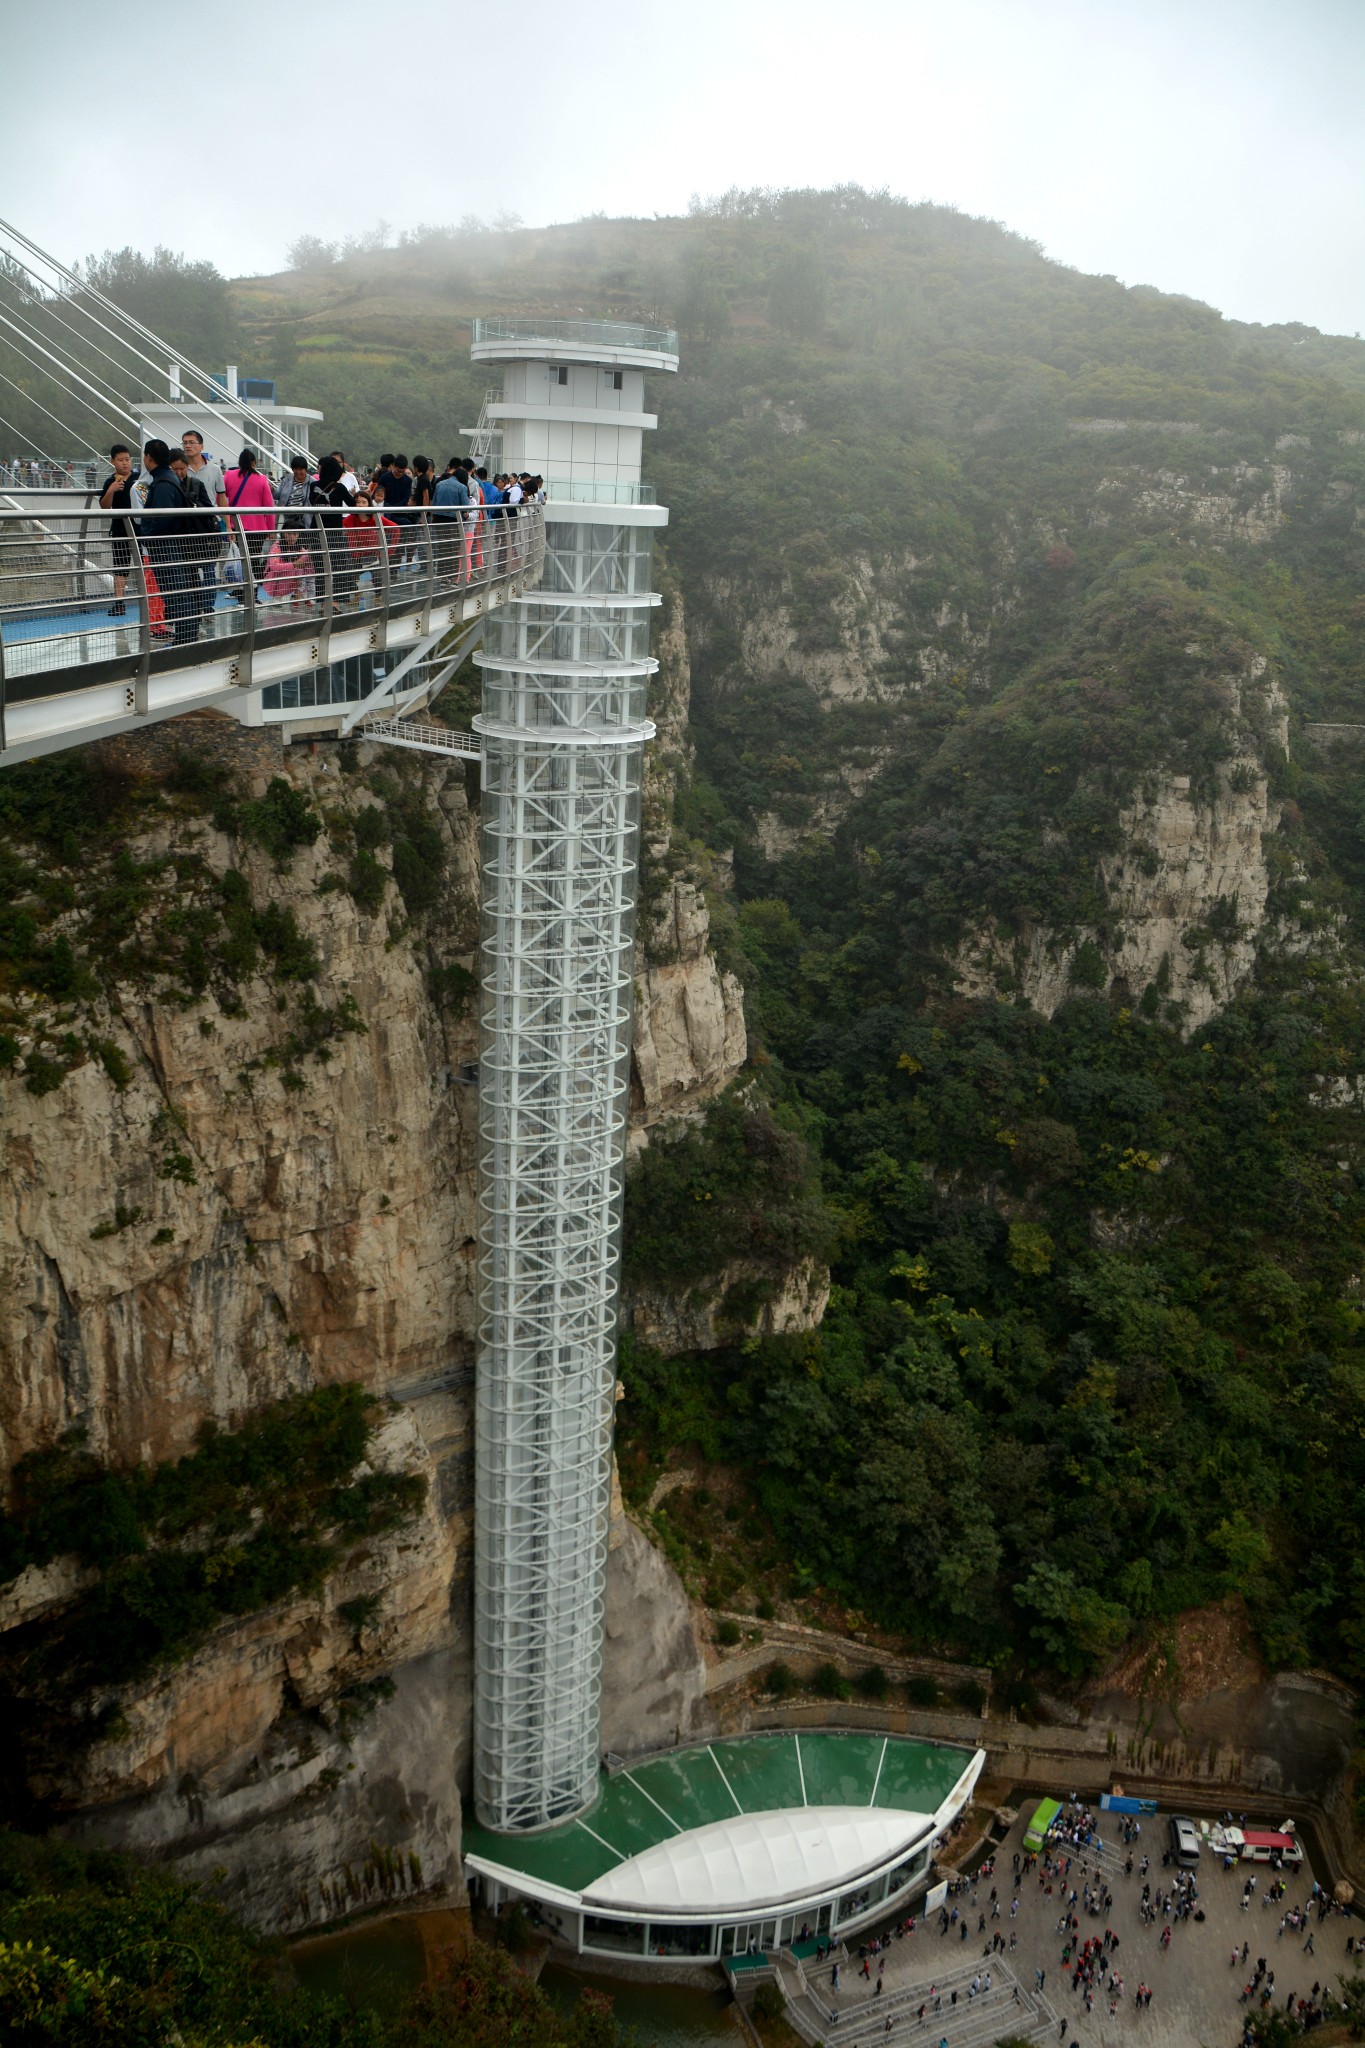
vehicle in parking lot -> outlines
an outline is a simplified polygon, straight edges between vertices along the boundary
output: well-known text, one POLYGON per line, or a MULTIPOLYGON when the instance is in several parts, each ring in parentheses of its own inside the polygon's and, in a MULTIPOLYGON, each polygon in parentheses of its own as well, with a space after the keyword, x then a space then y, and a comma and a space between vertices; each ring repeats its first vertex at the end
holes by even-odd
POLYGON ((1061 1802, 1048 1798, 1040 1801, 1026 1829, 1023 1846, 1027 1852, 1040 1854, 1045 1845, 1048 1831, 1061 1812, 1061 1802))
POLYGON ((1170 1853, 1173 1861, 1182 1868, 1191 1869, 1197 1867, 1200 1859, 1200 1845, 1199 1832, 1193 1820, 1186 1816, 1172 1815, 1168 1822, 1168 1834, 1170 1853))
POLYGON ((1271 1864, 1276 1867, 1299 1869, 1304 1860, 1304 1853, 1296 1837, 1291 1833, 1275 1830, 1262 1830, 1248 1829, 1243 1832, 1239 1855, 1240 1860, 1271 1864))

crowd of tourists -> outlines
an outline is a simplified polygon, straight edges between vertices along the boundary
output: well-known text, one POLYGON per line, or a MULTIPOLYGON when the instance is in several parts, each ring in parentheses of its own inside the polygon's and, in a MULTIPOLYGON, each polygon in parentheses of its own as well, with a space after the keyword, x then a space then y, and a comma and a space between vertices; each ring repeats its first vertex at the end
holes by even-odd
POLYGON ((328 574, 335 609, 362 604, 387 564, 390 576, 414 576, 429 564, 428 548, 439 552, 442 575, 465 579, 514 569, 520 553, 515 521, 525 506, 544 502, 544 479, 530 473, 494 475, 472 456, 452 456, 440 473, 429 457, 386 452, 362 480, 339 448, 313 464, 301 454, 293 457, 288 474, 272 485, 254 450, 246 446, 230 468, 206 454, 202 434, 188 428, 175 448, 158 438, 145 443, 140 473, 133 452, 121 442, 110 450, 112 469, 99 490, 99 506, 109 513, 113 582, 112 617, 127 616, 130 580, 146 587, 154 634, 177 643, 196 641, 221 603, 240 604, 248 588, 256 605, 312 607, 328 574))
POLYGON ((0 484, 24 488, 47 488, 78 489, 82 487, 93 490, 97 481, 94 463, 81 466, 73 462, 58 462, 47 458, 35 459, 15 455, 7 461, 0 459, 0 484))

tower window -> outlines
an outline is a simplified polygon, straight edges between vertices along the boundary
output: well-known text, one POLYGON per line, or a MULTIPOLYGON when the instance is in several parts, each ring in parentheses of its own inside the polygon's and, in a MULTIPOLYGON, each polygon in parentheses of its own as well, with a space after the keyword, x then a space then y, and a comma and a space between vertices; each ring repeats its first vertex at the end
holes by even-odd
POLYGON ((556 380, 558 385, 563 386, 567 386, 569 379, 568 374, 568 370, 566 366, 559 366, 556 371, 556 380))
POLYGON ((619 391, 623 389, 623 372, 619 370, 608 372, 611 382, 611 386, 614 390, 619 391))

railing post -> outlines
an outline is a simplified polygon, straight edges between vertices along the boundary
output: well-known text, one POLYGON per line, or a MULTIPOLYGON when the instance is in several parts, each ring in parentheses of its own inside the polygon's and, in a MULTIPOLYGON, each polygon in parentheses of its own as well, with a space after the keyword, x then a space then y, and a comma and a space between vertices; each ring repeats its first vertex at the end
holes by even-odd
POLYGON ((426 554, 426 595, 423 621, 421 630, 423 639, 431 633, 431 617, 434 607, 436 579, 436 558, 432 511, 428 507, 422 509, 421 518, 426 554))
POLYGON ((149 590, 141 539, 130 517, 127 523, 131 562, 137 586, 141 618, 141 638, 139 670, 132 686, 130 708, 138 715, 146 715, 149 707, 149 666, 153 639, 149 590))
POLYGON ((330 669, 330 641, 334 611, 334 595, 335 591, 332 556, 331 532, 322 522, 322 512, 319 508, 315 512, 315 524, 323 570, 323 598, 321 627, 318 638, 320 668, 330 669))
POLYGON ((251 684, 257 620, 257 610, 254 567, 241 512, 230 508, 223 514, 239 551, 242 579, 242 600, 245 611, 244 627, 238 659, 237 685, 249 689, 251 684))
POLYGON ((78 529, 76 594, 78 601, 84 603, 88 593, 88 572, 87 539, 90 522, 88 514, 81 519, 78 529))
MULTIPOLYGON (((376 652, 387 652, 389 641, 389 626, 391 602, 392 569, 382 508, 375 508, 375 523, 380 544, 379 555, 381 588, 380 593, 380 615, 377 628, 378 638, 372 642, 376 652)), ((399 526, 400 538, 403 529, 399 526)))

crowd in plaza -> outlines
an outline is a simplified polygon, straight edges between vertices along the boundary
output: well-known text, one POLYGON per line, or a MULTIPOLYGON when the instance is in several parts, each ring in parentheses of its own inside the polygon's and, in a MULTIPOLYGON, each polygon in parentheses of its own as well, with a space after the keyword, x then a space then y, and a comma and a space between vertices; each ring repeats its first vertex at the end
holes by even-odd
MULTIPOLYGON (((1074 1800, 1051 1831, 1043 1856, 1015 1855, 1015 1891, 1037 1870, 1039 1886, 1046 1895, 1059 1894, 1063 1910, 1056 1929, 1063 1936, 1060 1960, 1062 1982, 1090 2017, 1101 2004, 1116 2018, 1124 1999, 1125 1980, 1116 1962, 1121 1939, 1107 1921, 1114 1899, 1099 1861, 1092 1873, 1090 1857, 1103 1858, 1104 1850, 1093 1816, 1074 1800), (1106 1920, 1102 1932, 1082 1935, 1081 1913, 1106 1920)), ((1204 1922, 1199 1883, 1191 1870, 1175 1868, 1168 1881, 1150 1881, 1151 1858, 1145 1852, 1137 1862, 1133 1850, 1141 1835, 1141 1821, 1125 1818, 1121 1824, 1124 1879, 1140 1881, 1139 1918, 1147 1929, 1162 1923, 1156 1946, 1163 1955, 1171 1950, 1174 1928, 1186 1921, 1204 1922)), ((1345 1910, 1315 1880, 1301 1906, 1287 1908, 1279 1921, 1276 1938, 1308 1928, 1300 1953, 1314 1955, 1314 1926, 1345 1910)), ((1340 2002, 1319 1976, 1307 1992, 1287 1991, 1282 2009, 1308 2031, 1328 2018, 1340 2002)), ((1240 1989, 1238 2003, 1267 2012, 1277 2002, 1276 1973, 1261 1956, 1240 1989)), ((1261 1894, 1263 1912, 1286 1897, 1288 1886, 1281 1877, 1261 1894)), ((1249 1911, 1257 1895, 1258 1879, 1253 1871, 1243 1883, 1240 1910, 1249 1911)), ((1229 1967, 1237 1973, 1247 1968, 1251 1944, 1246 1940, 1230 1954, 1229 1967)), ((1141 2012, 1150 2008, 1154 1993, 1144 1980, 1133 1990, 1134 2009, 1141 2012)), ((1071 2023, 1064 2013, 1058 2024, 1058 2040, 1066 2040, 1071 2023)), ((1042 1992, 1048 1971, 1042 1966, 1035 1972, 1038 1991, 1042 1992)), ((1346 1941, 1348 1958, 1357 1952, 1355 1936, 1346 1941)), ((1254 2039, 1248 2016, 1243 2042, 1254 2039)), ((1161 1853, 1163 1870, 1171 1866, 1170 1853, 1161 1853)))
POLYGON ((1209 1880, 1158 1841, 1146 1844, 1138 1815, 1106 1815, 1117 1829, 1102 1836, 1099 1816, 1075 1797, 1057 1813, 1039 1852, 1021 1845, 998 1875, 995 1856, 948 1880, 945 1897, 923 1921, 906 1916, 846 1956, 836 1938, 815 1948, 824 1996, 842 2048, 901 2029, 956 2041, 964 2013, 996 1985, 997 2010, 1003 1986, 1012 2010, 1030 1968, 1036 2002, 1050 2001, 1059 2048, 1077 2048, 1133 2029, 1156 2038, 1209 2038, 1195 2031, 1226 2005, 1229 2033, 1240 2016, 1244 2048, 1254 2048, 1256 2018, 1307 2033, 1342 2013, 1341 1983, 1365 1967, 1365 1937, 1343 1903, 1304 1871, 1253 1872, 1230 1879, 1219 1853, 1209 1880), (945 1963, 927 1987, 909 1952, 918 1926, 925 1962, 947 1943, 945 1963), (1224 1945, 1230 1925, 1242 1936, 1230 1950, 1224 1945), (1345 1918, 1344 1967, 1338 1955, 1345 1918))
POLYGON ((273 485, 249 446, 228 469, 206 454, 202 434, 188 428, 176 448, 154 438, 143 448, 141 471, 125 443, 110 449, 112 469, 99 490, 99 507, 112 515, 109 528, 114 586, 111 616, 127 615, 130 579, 146 586, 155 635, 179 643, 197 640, 224 597, 238 605, 249 588, 257 605, 311 607, 329 574, 334 607, 360 604, 386 565, 391 576, 416 575, 439 536, 442 562, 465 578, 514 566, 519 554, 515 523, 524 506, 545 501, 543 478, 530 474, 495 473, 469 455, 452 456, 441 472, 427 456, 386 453, 362 478, 338 448, 314 464, 295 455, 288 473, 273 485), (141 574, 134 578, 134 548, 141 574))

